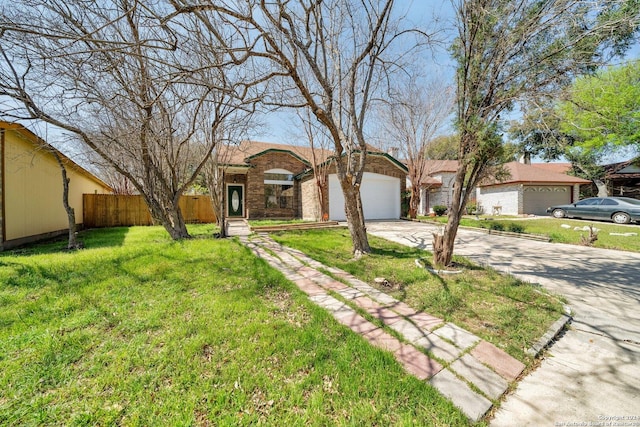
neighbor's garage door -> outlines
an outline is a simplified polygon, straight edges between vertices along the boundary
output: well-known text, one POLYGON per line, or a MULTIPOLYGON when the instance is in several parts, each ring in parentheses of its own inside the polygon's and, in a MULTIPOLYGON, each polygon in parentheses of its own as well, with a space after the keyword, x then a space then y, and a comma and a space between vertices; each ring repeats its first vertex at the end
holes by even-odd
MULTIPOLYGON (((361 189, 361 195, 365 219, 369 220, 378 219, 396 219, 400 218, 400 179, 384 175, 365 172, 363 178, 361 189)), ((346 220, 344 202, 344 197, 336 174, 331 174, 328 179, 329 183, 329 214, 331 220, 346 220)))
POLYGON ((555 205, 571 203, 571 186, 524 186, 524 196, 523 205, 525 214, 547 215, 546 211, 547 207, 555 205))

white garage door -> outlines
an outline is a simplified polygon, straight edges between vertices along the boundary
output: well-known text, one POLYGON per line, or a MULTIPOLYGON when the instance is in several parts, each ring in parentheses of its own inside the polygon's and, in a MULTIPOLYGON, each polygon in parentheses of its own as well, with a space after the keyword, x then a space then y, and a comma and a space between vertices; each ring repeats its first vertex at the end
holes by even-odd
MULTIPOLYGON (((365 172, 363 178, 361 189, 361 196, 363 205, 364 215, 366 220, 380 219, 400 219, 400 179, 379 174, 365 172)), ((330 219, 342 221, 346 220, 344 197, 336 174, 331 174, 328 179, 329 183, 329 211, 330 219)))
POLYGON ((525 214, 547 215, 546 211, 547 207, 555 205, 571 203, 572 186, 524 186, 524 195, 523 206, 525 214))

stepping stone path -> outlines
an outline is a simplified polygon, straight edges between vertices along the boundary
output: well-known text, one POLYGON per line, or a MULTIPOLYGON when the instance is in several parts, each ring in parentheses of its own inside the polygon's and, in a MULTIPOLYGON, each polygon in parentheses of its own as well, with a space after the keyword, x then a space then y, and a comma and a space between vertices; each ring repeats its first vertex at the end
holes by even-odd
POLYGON ((372 345, 391 352, 408 373, 428 382, 457 406, 472 421, 479 421, 507 389, 510 382, 515 381, 525 366, 502 350, 459 327, 423 312, 417 312, 409 306, 374 288, 368 284, 341 270, 323 265, 299 251, 280 245, 264 234, 249 236, 240 236, 240 240, 257 255, 279 270, 309 296, 310 300, 329 311, 336 320, 360 335, 372 345), (402 336, 401 340, 390 334, 386 329, 371 322, 357 312, 356 307, 362 310, 402 336), (319 269, 331 272, 339 281, 323 273, 319 269))

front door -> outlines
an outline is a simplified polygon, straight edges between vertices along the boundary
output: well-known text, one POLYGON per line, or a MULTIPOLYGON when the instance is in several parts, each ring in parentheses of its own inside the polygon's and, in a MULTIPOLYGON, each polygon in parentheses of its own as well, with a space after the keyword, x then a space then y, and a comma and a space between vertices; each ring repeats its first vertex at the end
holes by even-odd
POLYGON ((244 217, 243 199, 243 195, 244 185, 230 184, 227 187, 227 217, 244 217))

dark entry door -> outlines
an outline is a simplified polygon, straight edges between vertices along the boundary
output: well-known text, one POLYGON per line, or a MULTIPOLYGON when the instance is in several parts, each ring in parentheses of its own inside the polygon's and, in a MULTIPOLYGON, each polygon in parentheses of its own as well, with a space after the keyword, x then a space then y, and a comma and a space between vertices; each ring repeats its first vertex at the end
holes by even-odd
POLYGON ((244 217, 243 202, 243 191, 244 187, 241 185, 228 185, 227 190, 227 213, 228 217, 244 217))

